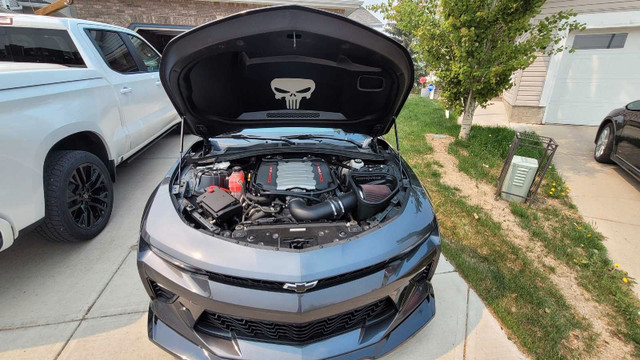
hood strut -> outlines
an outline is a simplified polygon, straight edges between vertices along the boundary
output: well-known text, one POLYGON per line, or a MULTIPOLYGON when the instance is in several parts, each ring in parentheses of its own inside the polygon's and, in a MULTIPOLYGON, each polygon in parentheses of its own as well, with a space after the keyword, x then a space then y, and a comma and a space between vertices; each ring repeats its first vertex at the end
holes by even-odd
POLYGON ((178 176, 176 180, 176 184, 172 185, 172 194, 179 194, 181 185, 182 178, 181 174, 183 157, 184 147, 184 132, 185 116, 181 116, 180 129, 179 152, 178 176))
POLYGON ((396 146, 398 157, 398 161, 401 174, 401 175, 404 179, 404 171, 402 171, 402 159, 400 151, 400 144, 398 135, 397 124, 397 117, 393 116, 394 135, 395 133, 396 146))

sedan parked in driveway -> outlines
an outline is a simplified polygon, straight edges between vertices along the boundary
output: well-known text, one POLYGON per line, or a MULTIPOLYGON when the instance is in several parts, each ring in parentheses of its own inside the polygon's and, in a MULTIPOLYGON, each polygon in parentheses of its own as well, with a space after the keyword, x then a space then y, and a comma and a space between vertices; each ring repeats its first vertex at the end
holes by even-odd
POLYGON ((595 141, 596 145, 594 153, 594 157, 598 162, 607 163, 616 163, 635 177, 640 180, 640 99, 628 104, 623 108, 615 109, 606 116, 599 128, 595 141))
POLYGON ((169 96, 194 133, 202 137, 170 171, 152 195, 144 211, 137 258, 140 277, 151 300, 148 327, 150 339, 173 354, 187 359, 375 359, 399 346, 435 316, 435 296, 431 283, 441 250, 439 228, 429 197, 410 167, 381 136, 390 131, 413 85, 413 65, 409 51, 386 35, 336 14, 293 5, 255 10, 211 22, 176 37, 166 47, 159 75, 169 96))

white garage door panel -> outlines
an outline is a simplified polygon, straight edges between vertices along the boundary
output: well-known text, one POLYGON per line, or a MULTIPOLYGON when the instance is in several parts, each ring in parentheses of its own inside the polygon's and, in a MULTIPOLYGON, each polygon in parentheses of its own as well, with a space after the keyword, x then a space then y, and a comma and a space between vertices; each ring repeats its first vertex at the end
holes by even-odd
MULTIPOLYGON (((565 53, 562 58, 554 90, 546 111, 546 123, 553 123, 587 125, 597 125, 612 110, 623 106, 631 101, 640 99, 640 29, 624 30, 628 35, 624 49, 607 49, 579 50, 572 53, 565 53)), ((603 31, 603 33, 623 32, 618 30, 615 31, 603 31)))

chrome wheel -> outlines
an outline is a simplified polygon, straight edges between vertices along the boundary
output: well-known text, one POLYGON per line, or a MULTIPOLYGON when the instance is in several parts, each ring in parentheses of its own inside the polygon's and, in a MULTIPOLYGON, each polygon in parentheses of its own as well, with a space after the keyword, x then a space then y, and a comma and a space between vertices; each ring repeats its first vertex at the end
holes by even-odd
POLYGON ((605 151, 605 150, 608 144, 610 132, 610 127, 606 126, 601 132, 598 138, 598 140, 596 146, 596 156, 600 158, 605 151))

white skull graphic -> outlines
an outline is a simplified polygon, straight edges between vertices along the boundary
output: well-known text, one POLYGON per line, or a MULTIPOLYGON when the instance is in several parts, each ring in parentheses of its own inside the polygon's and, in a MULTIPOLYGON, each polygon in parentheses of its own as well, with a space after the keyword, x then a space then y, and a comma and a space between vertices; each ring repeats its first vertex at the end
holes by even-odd
POLYGON ((276 78, 271 81, 271 87, 276 99, 285 99, 286 103, 287 109, 298 109, 300 104, 300 99, 309 99, 315 88, 315 83, 312 79, 292 78, 276 78))

